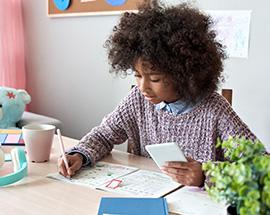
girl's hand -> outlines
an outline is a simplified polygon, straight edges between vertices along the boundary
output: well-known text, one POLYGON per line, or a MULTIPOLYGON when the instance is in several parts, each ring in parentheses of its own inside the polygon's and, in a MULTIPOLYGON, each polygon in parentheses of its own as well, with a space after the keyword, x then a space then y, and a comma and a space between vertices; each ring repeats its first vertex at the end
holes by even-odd
POLYGON ((74 175, 75 175, 76 171, 77 171, 82 167, 83 159, 82 155, 78 153, 76 153, 72 155, 66 155, 67 160, 69 165, 69 167, 67 170, 63 159, 64 158, 59 158, 58 161, 58 169, 59 173, 66 177, 70 177, 69 178, 74 175))
POLYGON ((162 170, 163 172, 171 177, 177 182, 183 185, 192 186, 198 186, 198 187, 203 185, 205 179, 204 172, 203 174, 201 163, 198 162, 190 158, 187 158, 188 162, 167 162, 167 165, 163 166, 162 170))

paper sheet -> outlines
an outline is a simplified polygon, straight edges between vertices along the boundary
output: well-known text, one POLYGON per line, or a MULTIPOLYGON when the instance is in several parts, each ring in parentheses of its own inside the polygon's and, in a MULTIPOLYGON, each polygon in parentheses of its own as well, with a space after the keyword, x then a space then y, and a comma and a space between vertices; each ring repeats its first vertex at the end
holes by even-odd
POLYGON ((95 167, 83 169, 79 172, 71 179, 66 178, 58 173, 49 174, 47 177, 59 180, 70 183, 108 191, 120 193, 126 196, 135 197, 160 197, 175 189, 181 185, 175 182, 165 174, 157 172, 144 170, 140 170, 137 168, 127 166, 119 165, 103 162, 98 162, 95 167))
POLYGON ((216 202, 209 197, 206 191, 204 191, 200 188, 186 186, 172 193, 165 197, 167 200, 168 205, 169 209, 170 212, 182 214, 187 215, 222 215, 226 214, 226 208, 225 204, 216 202))
POLYGON ((180 184, 175 182, 165 174, 157 172, 144 170, 139 170, 137 171, 132 173, 125 176, 121 177, 122 182, 119 187, 115 188, 116 189, 111 189, 105 186, 98 187, 101 188, 99 189, 106 190, 112 192, 122 193, 132 197, 160 197, 169 192, 175 189, 180 186, 180 184))
POLYGON ((79 185, 87 186, 93 188, 95 188, 110 181, 115 178, 117 178, 135 171, 139 169, 137 168, 131 167, 103 162, 98 162, 95 167, 89 168, 84 168, 79 171, 72 179, 68 179, 58 173, 49 174, 47 177, 79 185))
POLYGON ((250 10, 209 10, 205 11, 213 18, 215 24, 213 27, 217 32, 217 38, 222 44, 226 46, 226 52, 229 57, 248 58, 250 28, 251 12, 250 10))

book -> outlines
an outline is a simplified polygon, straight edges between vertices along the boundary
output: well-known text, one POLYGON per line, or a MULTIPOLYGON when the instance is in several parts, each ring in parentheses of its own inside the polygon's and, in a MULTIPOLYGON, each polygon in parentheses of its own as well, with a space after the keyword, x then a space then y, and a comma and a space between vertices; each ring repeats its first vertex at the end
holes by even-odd
POLYGON ((22 130, 20 129, 0 129, 0 141, 1 145, 9 145, 20 146, 24 146, 25 144, 22 135, 22 130))
POLYGON ((48 175, 47 177, 54 179, 63 181, 69 183, 86 186, 91 188, 98 189, 106 191, 120 193, 127 197, 149 197, 154 198, 161 197, 174 190, 179 188, 182 185, 173 181, 171 178, 164 174, 159 172, 137 169, 139 168, 109 163, 107 162, 98 162, 94 167, 90 167, 82 168, 76 175, 71 178, 71 180, 66 178, 58 173, 53 173, 48 175))
POLYGON ((226 207, 225 203, 219 202, 219 203, 212 200, 206 191, 202 188, 191 186, 184 186, 184 187, 170 194, 165 197, 167 201, 168 205, 169 211, 173 213, 189 215, 220 215, 227 214, 226 211, 226 207))
POLYGON ((111 214, 124 215, 152 215, 150 214, 159 215, 168 215, 168 209, 166 199, 162 198, 120 198, 102 197, 100 203, 99 209, 98 211, 98 215, 107 215, 111 214))

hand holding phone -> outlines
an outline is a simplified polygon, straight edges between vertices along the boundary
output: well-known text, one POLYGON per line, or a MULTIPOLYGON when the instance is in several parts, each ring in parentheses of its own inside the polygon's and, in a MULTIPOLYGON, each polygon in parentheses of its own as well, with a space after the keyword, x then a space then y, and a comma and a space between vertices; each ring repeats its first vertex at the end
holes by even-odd
POLYGON ((187 159, 186 159, 184 154, 177 144, 178 143, 173 142, 169 142, 169 143, 156 144, 152 145, 146 145, 145 148, 155 162, 158 166, 160 168, 165 165, 166 162, 173 161, 182 161, 187 162, 187 159))

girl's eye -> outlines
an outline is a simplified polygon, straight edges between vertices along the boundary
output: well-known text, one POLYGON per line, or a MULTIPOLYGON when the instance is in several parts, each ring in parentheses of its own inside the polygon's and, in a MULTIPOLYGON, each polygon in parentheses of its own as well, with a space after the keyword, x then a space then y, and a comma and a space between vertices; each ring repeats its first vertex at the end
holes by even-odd
POLYGON ((139 75, 135 74, 134 77, 139 78, 141 78, 141 75, 139 75))
POLYGON ((161 80, 159 79, 151 79, 151 82, 159 82, 161 80))

